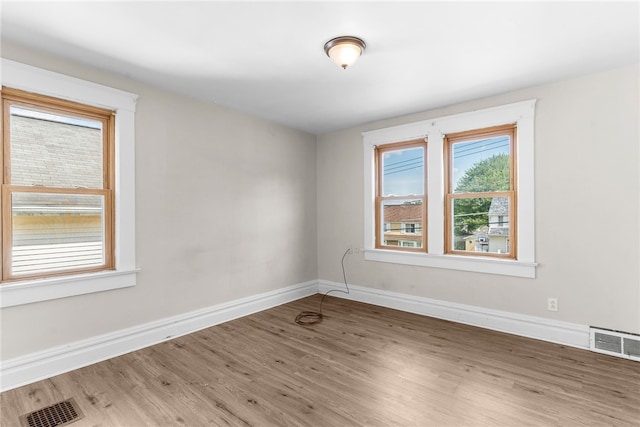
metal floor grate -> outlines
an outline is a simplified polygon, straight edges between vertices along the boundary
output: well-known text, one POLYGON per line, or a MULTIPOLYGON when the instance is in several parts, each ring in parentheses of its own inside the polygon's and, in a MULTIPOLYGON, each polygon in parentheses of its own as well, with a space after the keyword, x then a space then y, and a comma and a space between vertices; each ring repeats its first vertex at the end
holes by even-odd
POLYGON ((83 418, 83 415, 73 398, 66 400, 27 414, 20 417, 23 427, 55 427, 64 426, 83 418))

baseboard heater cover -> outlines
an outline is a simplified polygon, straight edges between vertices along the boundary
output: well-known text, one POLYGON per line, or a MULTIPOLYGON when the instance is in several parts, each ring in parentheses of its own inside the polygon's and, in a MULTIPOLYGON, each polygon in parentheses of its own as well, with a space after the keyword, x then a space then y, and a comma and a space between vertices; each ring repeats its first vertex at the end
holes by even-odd
POLYGON ((590 327, 590 349, 595 352, 606 354, 638 361, 640 361, 640 335, 624 332, 594 327, 590 327))

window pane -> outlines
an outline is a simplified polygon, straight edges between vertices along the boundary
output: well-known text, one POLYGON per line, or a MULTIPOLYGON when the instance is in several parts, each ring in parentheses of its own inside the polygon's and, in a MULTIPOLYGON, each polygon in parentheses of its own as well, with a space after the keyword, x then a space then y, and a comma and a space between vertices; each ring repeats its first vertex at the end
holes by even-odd
POLYGON ((505 253, 510 253, 509 197, 499 197, 453 199, 452 204, 453 211, 452 232, 453 240, 452 245, 455 250, 474 252, 505 253))
POLYGON ((424 148, 422 147, 404 149, 389 151, 384 151, 382 158, 382 196, 401 195, 424 195, 424 148))
POLYGON ((422 248, 422 232, 423 208, 421 200, 413 200, 397 201, 383 201, 381 206, 382 218, 382 244, 386 246, 393 246, 422 248))
POLYGON ((105 265, 104 249, 104 195, 82 195, 39 193, 12 193, 12 272, 15 276, 36 273, 43 273, 105 265))
POLYGON ((34 185, 51 187, 74 188, 80 187, 98 189, 103 188, 103 160, 102 125, 101 121, 52 114, 22 107, 10 106, 10 133, 11 183, 15 185, 34 185))
POLYGON ((503 191, 510 191, 510 168, 509 164, 510 150, 510 135, 501 135, 493 137, 462 142, 452 143, 452 187, 456 193, 503 191))

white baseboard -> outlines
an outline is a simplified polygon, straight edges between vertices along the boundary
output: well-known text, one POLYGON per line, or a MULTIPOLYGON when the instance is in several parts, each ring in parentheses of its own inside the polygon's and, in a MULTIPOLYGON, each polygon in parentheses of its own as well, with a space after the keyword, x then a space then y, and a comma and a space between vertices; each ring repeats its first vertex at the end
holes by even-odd
MULTIPOLYGON (((354 285, 349 285, 350 294, 335 292, 330 295, 333 296, 428 316, 512 334, 546 341, 589 350, 589 327, 582 325, 513 313, 460 304, 403 294, 354 285)), ((345 289, 344 283, 332 282, 320 279, 318 293, 324 293, 332 289, 345 289)))
MULTIPOLYGON (((0 364, 0 391, 5 391, 89 365, 244 316, 318 293, 324 293, 332 289, 344 289, 344 284, 322 280, 315 280, 222 304, 103 335, 5 361, 0 364)), ((350 294, 332 293, 333 296, 485 328, 589 350, 589 327, 581 325, 437 300, 359 286, 350 285, 350 294)))
POLYGON ((317 293, 318 284, 316 280, 260 294, 176 316, 118 331, 5 361, 0 364, 0 391, 4 391, 67 372, 146 347, 183 335, 187 334, 317 293))

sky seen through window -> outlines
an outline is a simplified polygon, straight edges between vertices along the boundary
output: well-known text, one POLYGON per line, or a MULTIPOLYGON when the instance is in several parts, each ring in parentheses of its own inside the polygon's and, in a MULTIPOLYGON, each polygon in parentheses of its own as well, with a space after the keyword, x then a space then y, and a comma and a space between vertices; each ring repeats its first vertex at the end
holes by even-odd
MULTIPOLYGON (((422 195, 424 191, 424 148, 418 147, 385 152, 383 158, 383 195, 388 196, 392 195, 397 196, 422 195)), ((495 155, 510 154, 510 143, 508 135, 494 137, 453 144, 453 166, 452 171, 453 187, 456 188, 460 179, 465 175, 470 168, 482 161, 495 155)))

